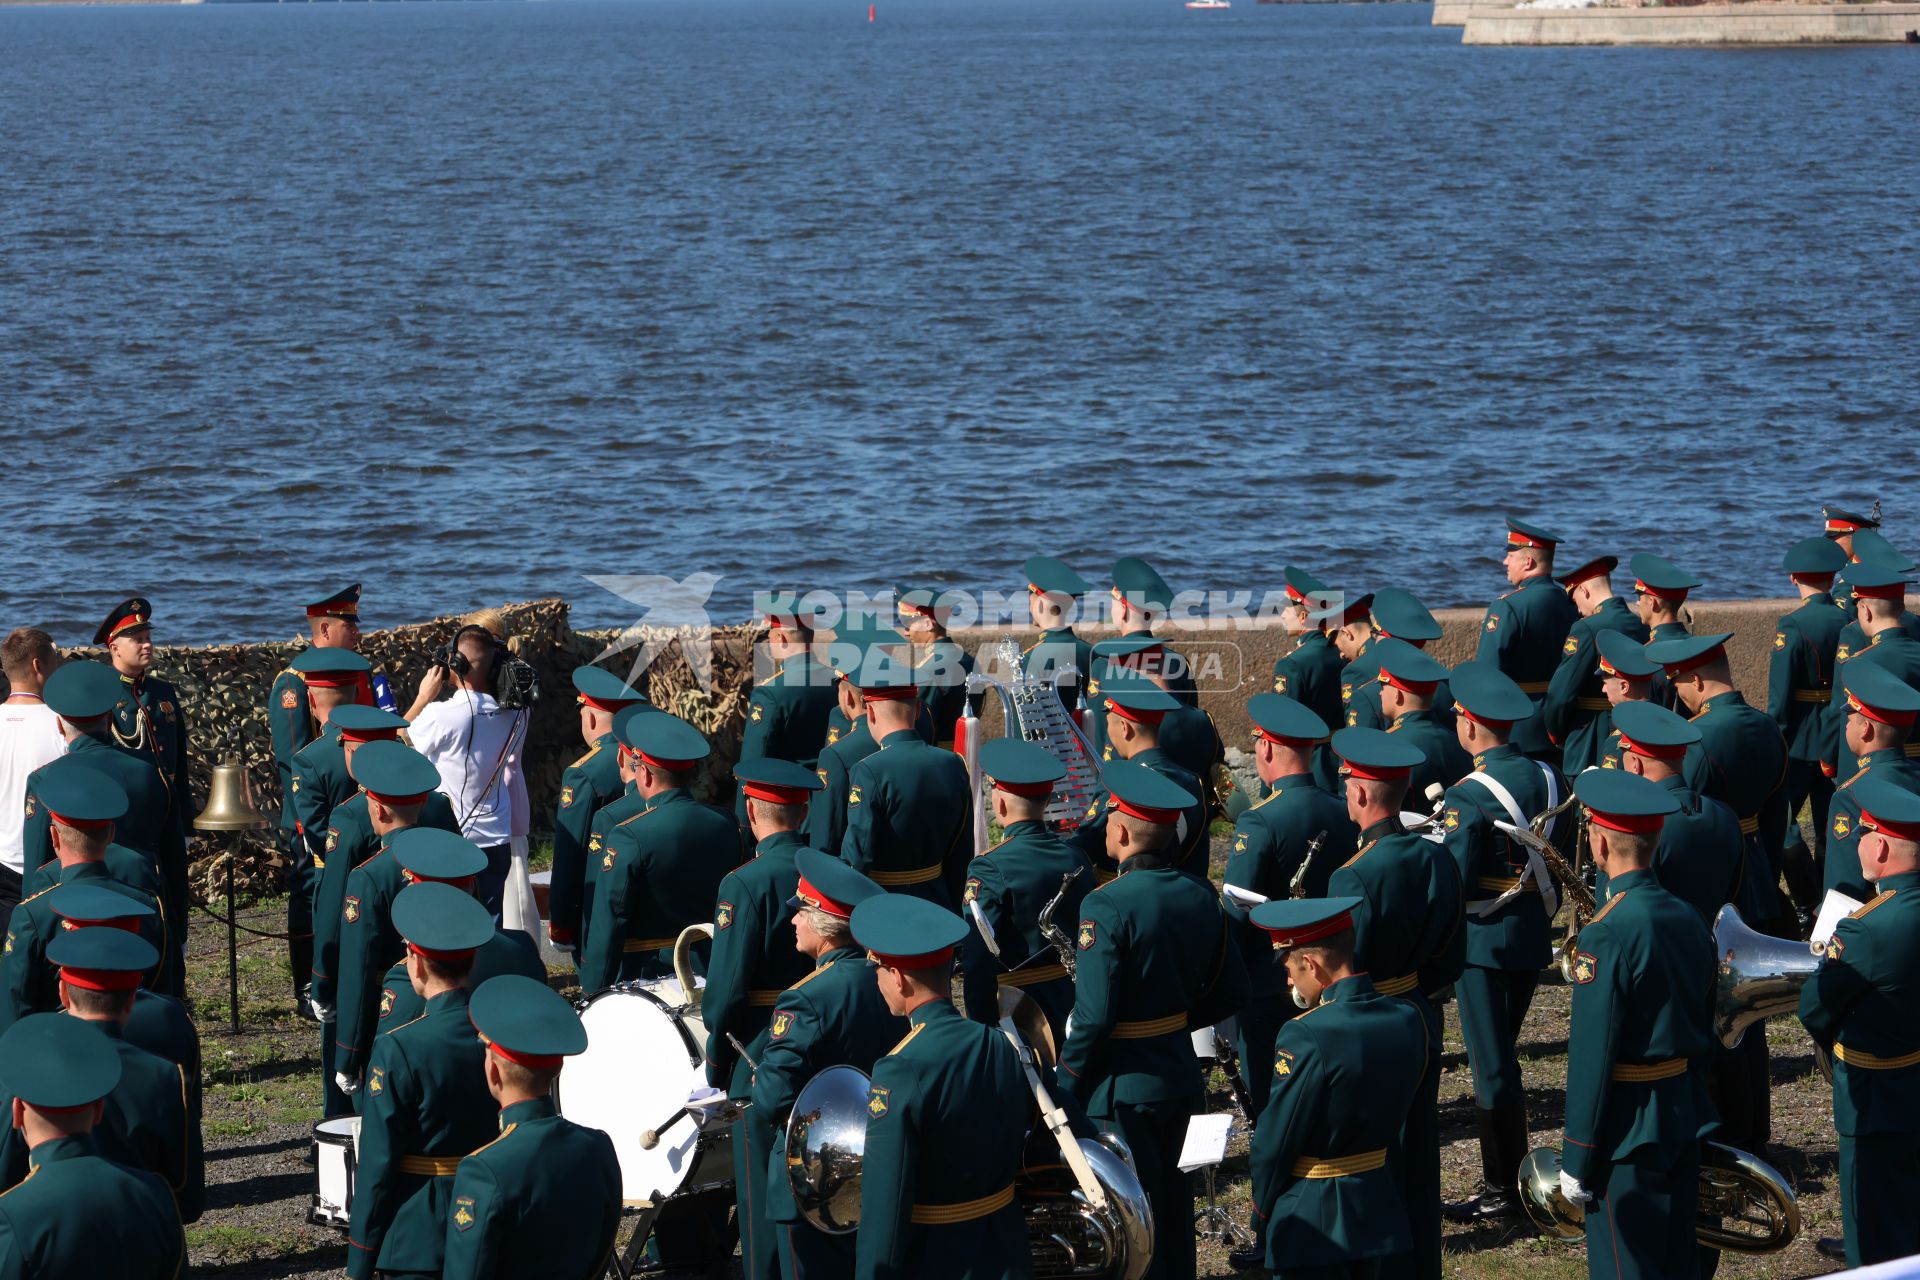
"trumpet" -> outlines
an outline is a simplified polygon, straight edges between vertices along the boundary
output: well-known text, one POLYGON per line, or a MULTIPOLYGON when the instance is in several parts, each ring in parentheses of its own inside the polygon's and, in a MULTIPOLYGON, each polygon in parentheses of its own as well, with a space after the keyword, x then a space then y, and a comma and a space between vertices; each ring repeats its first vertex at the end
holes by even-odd
MULTIPOLYGON (((1694 1233, 1699 1244, 1724 1251, 1753 1254, 1775 1252, 1788 1246, 1800 1230, 1800 1214, 1793 1190, 1776 1170, 1754 1155, 1717 1142, 1701 1143, 1694 1233)), ((1547 1147, 1533 1150, 1522 1163, 1519 1178, 1520 1197, 1530 1218, 1545 1235, 1564 1240, 1580 1239, 1584 1233, 1584 1207, 1568 1200, 1560 1191, 1561 1156, 1555 1148, 1547 1147)))

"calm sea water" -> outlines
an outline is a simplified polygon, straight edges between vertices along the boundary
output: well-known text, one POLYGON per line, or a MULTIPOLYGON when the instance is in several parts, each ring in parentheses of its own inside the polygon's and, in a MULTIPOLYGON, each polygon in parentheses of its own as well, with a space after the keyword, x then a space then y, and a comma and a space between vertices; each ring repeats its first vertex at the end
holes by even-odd
POLYGON ((1180 588, 1270 587, 1290 560, 1359 589, 1400 581, 1438 605, 1483 600, 1499 587, 1500 512, 1521 511, 1570 535, 1573 554, 1659 550, 1701 573, 1712 596, 1775 594, 1782 547, 1815 530, 1822 500, 1886 501, 1893 538, 1920 552, 1920 225, 1911 128, 1920 57, 1908 49, 1728 51, 1466 49, 1420 5, 1183 10, 1175 0, 882 0, 870 25, 864 0, 568 1, 526 4, 344 4, 0 10, 0 454, 6 466, 0 627, 35 621, 76 642, 127 592, 154 598, 164 641, 280 637, 298 625, 297 603, 361 578, 370 626, 532 594, 568 595, 582 624, 628 622, 633 611, 584 575, 717 573, 716 611, 735 618, 762 586, 880 587, 898 580, 1017 589, 1020 559, 1047 550, 1099 577, 1117 555, 1144 553, 1180 588))

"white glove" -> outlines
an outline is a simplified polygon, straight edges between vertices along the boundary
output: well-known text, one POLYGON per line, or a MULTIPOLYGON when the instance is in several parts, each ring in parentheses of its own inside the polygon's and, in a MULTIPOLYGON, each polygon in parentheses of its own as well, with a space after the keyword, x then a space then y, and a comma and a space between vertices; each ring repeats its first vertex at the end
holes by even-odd
POLYGON ((316 998, 309 996, 308 1001, 309 1007, 318 1021, 328 1024, 334 1023, 336 1019, 336 1011, 334 1007, 323 1003, 316 998))
POLYGON ((1577 1178, 1562 1169, 1559 1176, 1559 1184, 1562 1195, 1572 1204, 1583 1205, 1592 1202, 1594 1196, 1585 1189, 1577 1178))
POLYGON ((349 1075, 345 1073, 337 1073, 334 1077, 336 1086, 342 1093, 350 1096, 358 1092, 361 1086, 361 1078, 357 1075, 349 1075))

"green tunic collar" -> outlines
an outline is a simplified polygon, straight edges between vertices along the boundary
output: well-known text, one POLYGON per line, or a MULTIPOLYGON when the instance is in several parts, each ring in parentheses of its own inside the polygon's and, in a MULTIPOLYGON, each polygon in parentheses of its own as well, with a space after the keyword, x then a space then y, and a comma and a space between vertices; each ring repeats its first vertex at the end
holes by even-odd
POLYGON ((1910 890, 1920 887, 1920 871, 1915 871, 1887 876, 1871 884, 1876 892, 1885 892, 1903 890, 1910 890))
POLYGON ((881 750, 909 741, 920 741, 918 734, 913 728, 895 730, 880 741, 879 746, 881 750))
POLYGON ((556 1106, 550 1096, 515 1102, 500 1111, 499 1125, 502 1132, 513 1125, 553 1118, 558 1114, 556 1106))
POLYGON ((1473 756, 1473 765, 1476 770, 1483 769, 1487 764, 1520 755, 1519 750, 1510 743, 1497 745, 1473 756))
POLYGON ((1045 825, 1044 821, 1039 819, 1024 819, 1011 824, 1003 828, 1002 844, 1026 835, 1035 834, 1044 831, 1045 825))
POLYGON ((33 1168, 37 1169, 46 1165, 62 1161, 100 1155, 91 1133, 59 1137, 42 1143, 30 1151, 29 1161, 33 1168))
POLYGON ((756 847, 756 856, 768 852, 784 848, 799 848, 805 846, 805 840, 801 833, 796 831, 780 831, 771 833, 759 842, 756 847))
POLYGON ((960 1018, 960 1014, 950 1000, 942 998, 929 1001, 915 1009, 909 1016, 910 1023, 917 1027, 941 1018, 960 1018))

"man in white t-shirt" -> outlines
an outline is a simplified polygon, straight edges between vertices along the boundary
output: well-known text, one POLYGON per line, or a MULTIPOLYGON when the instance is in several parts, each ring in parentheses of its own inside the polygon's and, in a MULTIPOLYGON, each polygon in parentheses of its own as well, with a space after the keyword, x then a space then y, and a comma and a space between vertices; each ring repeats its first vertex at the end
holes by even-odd
POLYGON ((476 894, 498 922, 516 820, 513 781, 527 732, 527 711, 502 709, 491 693, 498 641, 483 626, 464 626, 456 636, 452 666, 435 666, 424 678, 408 715, 408 736, 414 748, 434 764, 442 780, 441 790, 449 797, 462 834, 488 853, 488 869, 477 879, 476 894), (443 701, 434 700, 449 686, 453 693, 443 701))
POLYGON ((66 745, 58 717, 44 705, 41 695, 46 679, 61 661, 49 635, 37 628, 15 629, 0 645, 0 670, 4 670, 10 693, 0 708, 0 932, 6 931, 12 911, 19 901, 24 871, 22 841, 27 777, 38 768, 65 753, 66 745))

